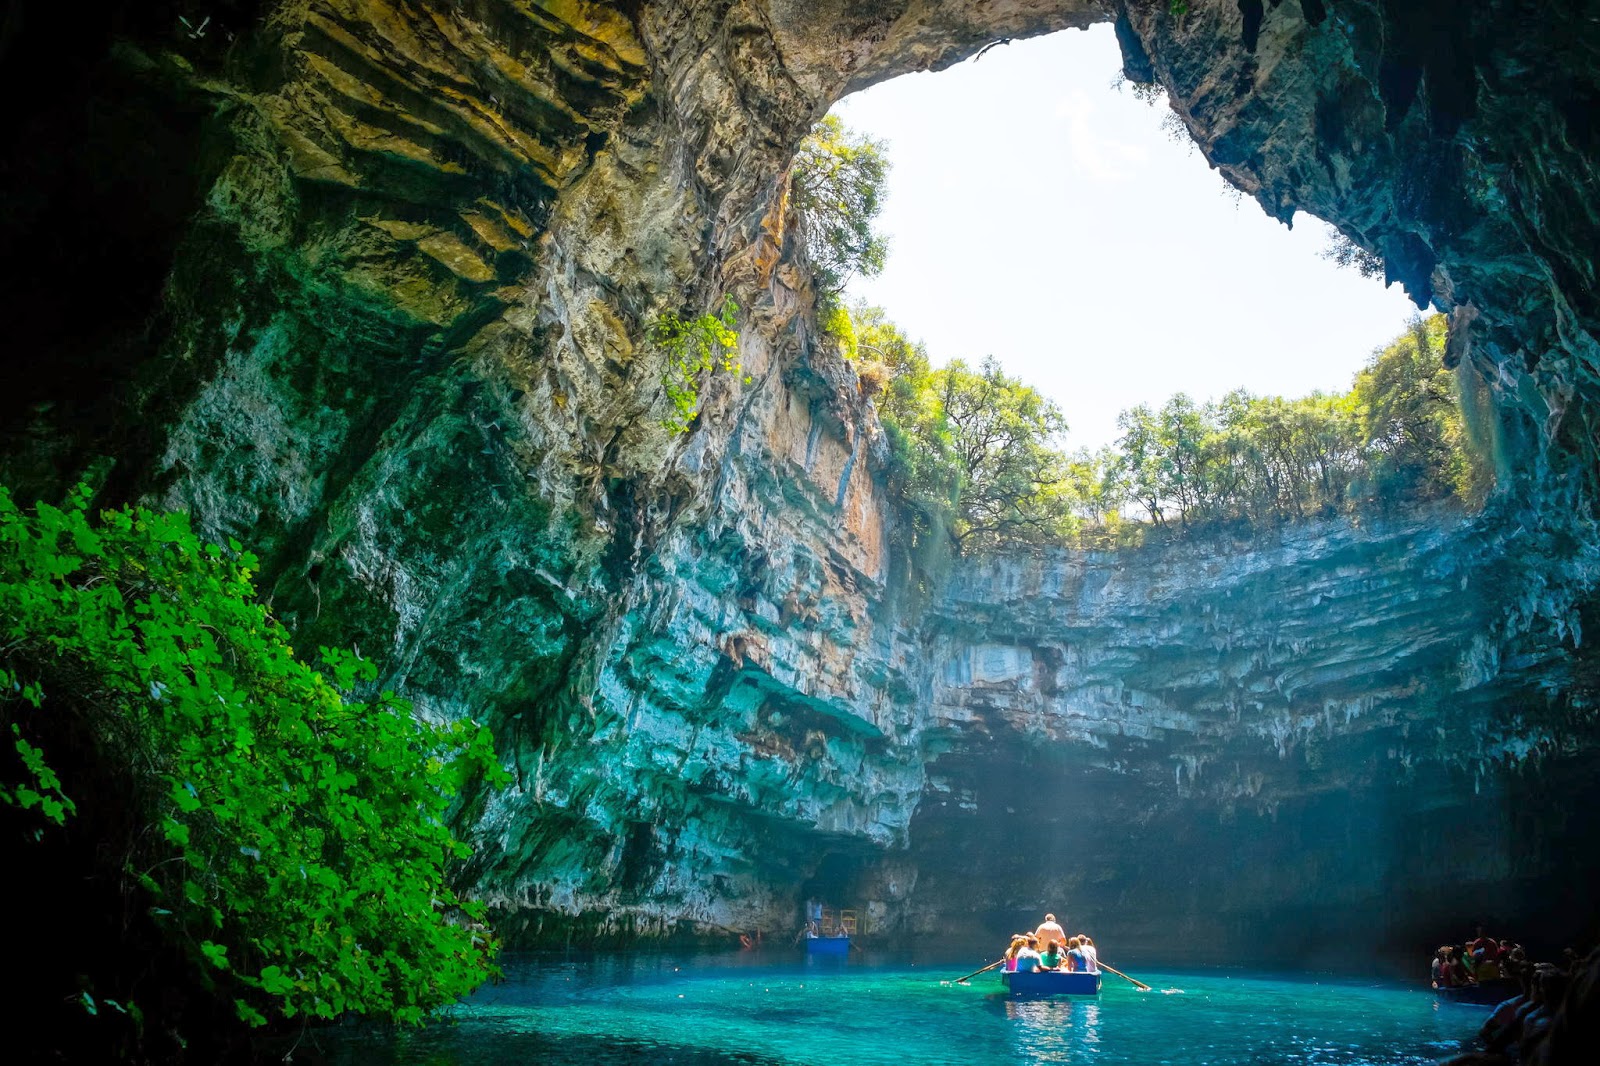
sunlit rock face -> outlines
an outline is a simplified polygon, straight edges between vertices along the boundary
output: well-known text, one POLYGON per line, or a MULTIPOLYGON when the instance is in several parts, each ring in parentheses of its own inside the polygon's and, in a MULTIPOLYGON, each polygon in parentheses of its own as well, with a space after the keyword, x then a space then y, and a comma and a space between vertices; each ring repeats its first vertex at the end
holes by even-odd
POLYGON ((1459 900, 1511 909, 1523 884, 1580 872, 1588 823, 1543 818, 1593 783, 1584 621, 1593 580, 1594 132, 1594 17, 1495 4, 1230 3, 1104 5, 1072 2, 721 3, 309 0, 258 6, 153 4, 120 22, 78 31, 65 15, 7 30, 6 85, 61 84, 33 126, 50 151, 3 170, 8 234, 36 267, 4 306, 22 333, 5 396, 4 476, 27 491, 48 492, 110 455, 107 495, 187 508, 209 534, 240 536, 262 554, 264 590, 304 647, 355 643, 425 715, 487 720, 516 782, 460 812, 479 851, 464 876, 517 941, 787 928, 805 892, 849 897, 886 934, 993 923, 1063 895, 1099 928, 1150 941, 1178 930, 1205 957, 1205 922, 1284 930, 1305 914, 1341 936, 1340 913, 1417 930, 1429 884, 1465 885, 1459 900), (805 257, 789 227, 782 176, 799 138, 838 96, 899 72, 950 65, 994 40, 1114 20, 1132 76, 1165 84, 1208 157, 1277 216, 1309 208, 1382 253, 1412 294, 1458 311, 1450 358, 1468 360, 1498 399, 1505 496, 1482 521, 1435 512, 1292 530, 1279 541, 967 561, 926 602, 905 596, 872 405, 817 328, 805 257), (709 310, 726 292, 740 303, 740 372, 711 380, 690 434, 664 429, 663 356, 643 340, 652 319, 709 310), (111 275, 88 315, 86 279, 111 275), (1055 864, 1043 852, 1059 843, 1081 857, 1055 864))

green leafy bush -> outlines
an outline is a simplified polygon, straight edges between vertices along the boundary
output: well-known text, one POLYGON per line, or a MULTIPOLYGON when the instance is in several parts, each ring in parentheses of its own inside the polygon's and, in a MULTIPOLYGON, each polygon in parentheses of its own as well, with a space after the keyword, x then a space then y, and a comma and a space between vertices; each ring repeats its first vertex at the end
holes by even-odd
POLYGON ((719 312, 688 320, 670 314, 656 320, 647 332, 651 341, 667 358, 661 382, 673 410, 662 423, 674 433, 685 433, 698 415, 703 377, 717 370, 735 374, 739 369, 737 354, 738 333, 734 330, 739 305, 728 295, 719 312))
MULTIPOLYGON (((184 516, 134 508, 107 511, 91 522, 87 490, 79 489, 61 509, 43 504, 25 514, 0 487, 0 718, 16 754, 0 783, 3 800, 36 813, 38 840, 97 821, 84 808, 92 796, 125 795, 134 809, 111 820, 130 827, 129 838, 91 841, 99 868, 82 874, 115 882, 128 911, 149 918, 192 981, 252 1025, 296 1017, 335 1018, 353 1010, 411 1023, 469 991, 492 973, 494 945, 477 905, 460 901, 446 884, 446 865, 468 853, 445 825, 452 800, 475 775, 499 776, 487 730, 463 723, 442 728, 417 721, 406 702, 387 692, 362 702, 347 694, 375 680, 374 665, 351 653, 323 649, 328 677, 297 660, 282 629, 256 599, 251 580, 256 561, 239 547, 202 544, 184 516)), ((109 997, 124 1014, 140 1011, 128 989, 98 986, 81 991, 86 1010, 109 997)))

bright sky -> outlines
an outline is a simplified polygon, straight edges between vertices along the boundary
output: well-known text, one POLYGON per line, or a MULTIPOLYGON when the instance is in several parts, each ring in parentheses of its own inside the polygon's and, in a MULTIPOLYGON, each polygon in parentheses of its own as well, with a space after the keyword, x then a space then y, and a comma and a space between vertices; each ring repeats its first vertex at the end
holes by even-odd
POLYGON ((848 294, 882 306, 912 337, 925 341, 935 362, 995 355, 1006 369, 1057 401, 1068 417, 1068 447, 1111 443, 1118 411, 1142 402, 1158 405, 1177 390, 1203 401, 1241 385, 1256 393, 1298 396, 1316 389, 1343 390, 1371 352, 1399 333, 1415 309, 1403 292, 1318 258, 1332 231, 1321 221, 1301 213, 1292 231, 1270 218, 1248 197, 1238 201, 1197 150, 1171 140, 1160 125, 1167 105, 1147 106, 1125 89, 1113 89, 1121 60, 1109 25, 1005 45, 943 73, 906 75, 848 98, 835 109, 849 127, 886 141, 893 166, 880 227, 891 239, 889 260, 881 277, 852 282, 848 294))

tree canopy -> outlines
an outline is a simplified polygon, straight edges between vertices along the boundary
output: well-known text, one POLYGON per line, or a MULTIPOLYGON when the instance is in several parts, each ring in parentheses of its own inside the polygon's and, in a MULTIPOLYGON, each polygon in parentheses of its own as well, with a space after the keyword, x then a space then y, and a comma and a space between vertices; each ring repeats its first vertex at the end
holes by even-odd
POLYGON ((802 142, 791 171, 792 199, 803 220, 807 247, 816 274, 819 291, 829 299, 837 296, 853 276, 874 276, 882 270, 887 254, 887 241, 872 225, 881 208, 889 165, 881 143, 848 130, 836 115, 827 115, 802 142))
MULTIPOLYGON (((1467 367, 1452 371, 1443 365, 1445 318, 1416 319, 1404 333, 1374 355, 1347 391, 1288 398, 1237 391, 1203 402, 1179 392, 1158 407, 1143 404, 1120 413, 1118 442, 1094 452, 1064 450, 1065 422, 1058 408, 1031 386, 1004 373, 994 358, 933 368, 926 349, 899 329, 880 307, 842 305, 836 298, 851 277, 881 271, 886 247, 874 228, 888 166, 881 146, 828 116, 804 140, 792 171, 792 185, 821 299, 819 318, 858 370, 863 390, 876 397, 891 456, 887 482, 898 508, 900 545, 921 559, 1018 543, 1119 542, 1152 530, 1187 531, 1231 522, 1262 526, 1413 500, 1454 497, 1479 505, 1492 487, 1493 472, 1462 410, 1484 425, 1481 390, 1467 367)), ((1365 273, 1381 269, 1381 261, 1341 237, 1328 255, 1365 273)))
POLYGON ((1480 505, 1494 483, 1490 464, 1469 433, 1460 395, 1471 371, 1443 367, 1444 316, 1420 319, 1373 357, 1345 393, 1315 393, 1295 399, 1255 395, 1241 389, 1204 403, 1178 392, 1158 408, 1143 404, 1120 413, 1118 442, 1095 452, 1062 450, 1065 425, 1058 409, 1034 389, 1005 374, 992 358, 975 367, 959 359, 934 370, 922 345, 913 343, 877 308, 857 306, 849 314, 853 349, 864 380, 882 384, 877 406, 892 448, 889 484, 918 540, 941 534, 960 552, 1020 543, 1106 542, 1109 535, 1137 535, 1138 528, 1183 531, 1239 522, 1258 527, 1452 495, 1470 505, 1480 505))

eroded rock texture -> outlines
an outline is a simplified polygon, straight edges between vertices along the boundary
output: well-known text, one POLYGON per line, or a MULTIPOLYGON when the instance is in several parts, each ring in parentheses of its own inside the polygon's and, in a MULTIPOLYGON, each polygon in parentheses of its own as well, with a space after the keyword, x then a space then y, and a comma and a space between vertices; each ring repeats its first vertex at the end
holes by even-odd
MULTIPOLYGON (((8 159, 6 238, 34 267, 5 297, 8 321, 22 324, 5 387, 5 477, 44 494, 110 455, 106 494, 190 509, 204 529, 256 545, 268 593, 303 645, 355 642, 426 715, 490 721, 517 783, 462 812, 479 850, 466 876, 515 939, 788 927, 802 893, 848 897, 886 934, 1015 921, 1061 895, 1100 931, 1150 942, 1179 930, 1206 957, 1205 927, 1417 931, 1452 907, 1522 909, 1526 886, 1592 872, 1595 733, 1583 632, 1594 575, 1595 49, 1600 31, 1588 6, 1351 2, 1145 3, 734 0, 613 4, 572 0, 300 0, 272 5, 158 3, 87 32, 33 8, 5 25, 3 79, 15 98, 62 66, 73 71, 28 127, 49 151, 8 159), (1415 297, 1456 313, 1450 352, 1488 385, 1500 408, 1504 496, 1480 519, 1434 513, 1291 531, 1278 543, 1209 543, 1129 554, 969 559, 927 603, 908 600, 880 475, 880 432, 852 371, 817 333, 808 270, 786 208, 783 175, 798 139, 837 97, 898 72, 949 65, 995 40, 1112 20, 1133 77, 1164 84, 1208 157, 1275 215, 1312 210, 1384 257, 1415 297), (740 373, 715 375, 689 435, 664 430, 663 356, 643 340, 652 319, 713 308, 727 292, 740 303, 740 373), (1041 853, 1056 845, 1080 856, 1055 868, 1041 853)), ((1567 929, 1585 903, 1551 906, 1551 929, 1567 929)))
POLYGON ((996 559, 963 568, 931 633, 933 733, 929 792, 913 823, 911 850, 921 876, 907 916, 912 929, 933 929, 954 897, 997 924, 1017 925, 1035 899, 1068 899, 1078 920, 1161 954, 1216 959, 1221 941, 1289 959, 1326 947, 1335 966, 1343 944, 1368 941, 1378 929, 1422 930, 1460 908, 1526 912, 1567 891, 1543 882, 1552 850, 1584 848, 1599 826, 1576 809, 1593 790, 1595 670, 1579 643, 1584 612, 1535 603, 1540 575, 1562 567, 1542 546, 1521 544, 1498 523, 1434 512, 1380 521, 1369 528, 1315 524, 1239 551, 1215 544, 1064 558, 996 559), (969 875, 975 857, 985 870, 1009 872, 976 888, 969 875))

